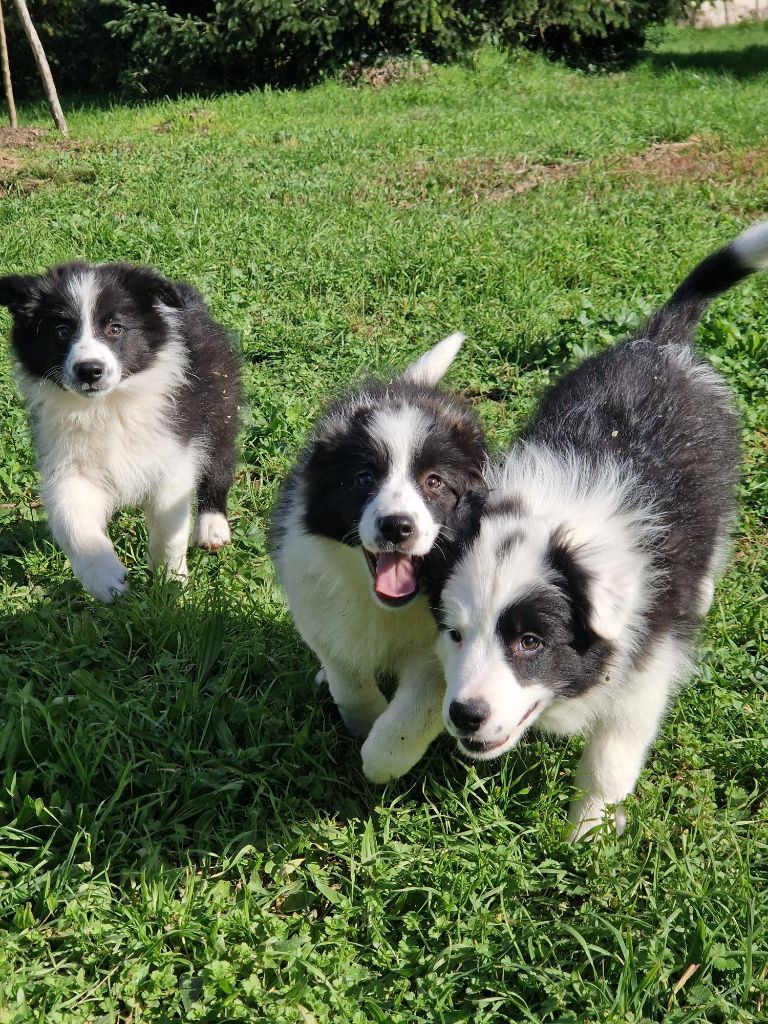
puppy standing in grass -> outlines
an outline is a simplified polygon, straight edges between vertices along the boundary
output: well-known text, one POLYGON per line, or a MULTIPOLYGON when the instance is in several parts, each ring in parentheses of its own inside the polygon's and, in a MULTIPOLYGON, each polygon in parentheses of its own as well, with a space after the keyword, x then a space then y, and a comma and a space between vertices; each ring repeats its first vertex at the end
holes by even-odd
POLYGON ((112 515, 123 506, 144 506, 149 522, 149 564, 179 578, 185 577, 192 500, 198 500, 192 543, 214 550, 231 540, 226 510, 235 464, 235 442, 240 391, 238 365, 226 331, 212 319, 200 295, 188 285, 175 284, 149 268, 120 263, 97 265, 71 262, 35 276, 0 277, 0 301, 13 315, 12 345, 39 452, 42 493, 51 531, 87 592, 107 603, 127 591, 127 572, 115 552, 106 530, 112 515))
POLYGON ((434 347, 395 380, 375 381, 337 401, 325 412, 284 486, 273 518, 272 541, 278 574, 299 632, 321 661, 318 681, 325 680, 350 732, 368 736, 362 748, 364 772, 371 781, 383 783, 408 772, 442 730, 441 709, 445 680, 434 652, 436 629, 420 580, 424 557, 444 540, 443 525, 466 490, 483 486, 481 474, 486 452, 481 426, 465 404, 435 388, 458 352, 463 336, 454 334, 434 347), (389 705, 376 683, 381 672, 397 677, 397 690, 389 705))
MULTIPOLYGON (((633 790, 670 698, 690 670, 696 628, 710 607, 734 520, 739 453, 738 420, 725 383, 692 349, 693 330, 710 300, 768 262, 768 222, 758 224, 701 263, 633 339, 587 361, 560 381, 544 398, 530 426, 506 458, 487 475, 488 500, 465 499, 458 504, 453 560, 436 551, 427 568, 440 621, 439 651, 447 680, 443 720, 467 757, 493 759, 513 747, 533 724, 556 734, 584 733, 587 741, 577 773, 578 798, 571 805, 572 839, 586 834, 633 790)), ((614 822, 621 832, 625 818, 619 805, 614 822)))

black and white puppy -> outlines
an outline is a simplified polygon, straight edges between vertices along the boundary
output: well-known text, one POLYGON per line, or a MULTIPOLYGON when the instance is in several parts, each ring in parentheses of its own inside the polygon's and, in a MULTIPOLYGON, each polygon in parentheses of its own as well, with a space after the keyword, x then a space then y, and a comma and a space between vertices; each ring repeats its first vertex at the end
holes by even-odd
MULTIPOLYGON (((440 621, 439 655, 447 677, 443 720, 466 756, 489 760, 512 748, 533 724, 555 734, 585 734, 587 743, 577 772, 578 797, 570 806, 571 838, 579 838, 603 820, 607 809, 632 792, 671 696, 690 671, 696 628, 712 602, 716 578, 724 565, 734 516, 739 454, 738 422, 726 384, 691 347, 694 329, 710 299, 768 263, 768 222, 756 225, 702 262, 634 338, 584 362, 547 393, 529 426, 509 454, 487 474, 488 498, 460 503, 453 563, 436 553, 427 569, 440 621)), ((626 819, 620 805, 613 819, 620 832, 626 819)))
POLYGON ((114 513, 123 506, 144 506, 149 521, 149 563, 177 577, 185 577, 191 501, 198 500, 193 543, 212 550, 230 541, 226 499, 233 480, 239 397, 239 367, 226 331, 212 319, 200 295, 190 286, 175 284, 149 268, 121 263, 98 265, 73 263, 52 268, 42 275, 0 277, 0 302, 13 313, 12 345, 39 452, 42 493, 51 530, 87 592, 106 603, 127 591, 127 573, 108 537, 107 526, 114 513))
POLYGON ((362 748, 364 774, 372 781, 382 783, 408 772, 442 728, 443 675, 435 655, 436 627, 419 579, 424 558, 443 538, 443 525, 466 490, 483 486, 481 474, 487 451, 479 421, 464 403, 437 390, 436 386, 459 351, 463 335, 452 335, 438 344, 393 381, 374 381, 338 400, 326 410, 284 486, 273 517, 272 542, 278 574, 299 632, 322 663, 317 682, 326 680, 347 727, 356 735, 369 734, 362 748), (396 676, 398 687, 389 705, 376 683, 381 673, 396 676))

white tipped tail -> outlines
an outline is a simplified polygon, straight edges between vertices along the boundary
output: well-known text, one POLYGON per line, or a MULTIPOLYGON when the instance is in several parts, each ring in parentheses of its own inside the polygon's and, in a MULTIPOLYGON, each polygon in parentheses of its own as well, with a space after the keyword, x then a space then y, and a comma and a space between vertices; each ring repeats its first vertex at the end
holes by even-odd
POLYGON ((732 244, 732 250, 741 263, 751 270, 756 271, 768 268, 768 219, 753 224, 734 240, 732 244))
POLYGON ((698 264, 675 291, 667 303, 652 315, 642 331, 643 336, 659 343, 687 344, 691 342, 696 326, 711 300, 757 271, 768 268, 768 221, 761 221, 754 224, 726 246, 712 253, 698 264))
POLYGON ((456 332, 443 339, 418 359, 408 366, 402 375, 403 379, 410 380, 419 385, 434 386, 441 380, 454 360, 465 338, 464 333, 456 332))

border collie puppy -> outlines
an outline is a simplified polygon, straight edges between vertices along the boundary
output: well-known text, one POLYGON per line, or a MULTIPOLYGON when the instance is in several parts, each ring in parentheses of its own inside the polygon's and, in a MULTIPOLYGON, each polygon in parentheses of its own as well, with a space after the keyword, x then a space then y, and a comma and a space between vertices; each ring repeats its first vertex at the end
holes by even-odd
POLYGON ((300 634, 322 663, 316 682, 326 681, 348 729, 355 735, 369 735, 362 748, 364 774, 373 782, 382 783, 407 773, 442 729, 441 707, 445 681, 434 651, 437 630, 419 580, 424 558, 443 538, 443 525, 466 490, 483 486, 481 472, 487 453, 480 424, 464 403, 435 389, 457 353, 464 337, 457 333, 443 340, 392 381, 373 381, 327 408, 282 490, 272 523, 272 543, 278 574, 300 634), (376 683, 382 673, 397 677, 397 690, 389 705, 376 683))
MULTIPOLYGON (((577 772, 578 797, 571 805, 572 840, 586 834, 633 790, 670 698, 690 671, 696 628, 712 602, 716 578, 723 567, 734 517, 739 455, 739 425, 726 384, 692 349, 694 327, 711 299, 768 262, 768 222, 763 222, 703 261, 634 338, 586 361, 546 394, 535 417, 511 452, 487 474, 488 498, 464 498, 457 509, 452 557, 436 552, 426 569, 441 624, 438 648, 447 683, 443 712, 446 727, 469 758, 492 759, 515 746, 531 725, 561 735, 583 733, 587 741, 577 772)), ((626 820, 620 805, 612 817, 620 833, 626 820)))
POLYGON ((53 536, 65 552, 78 579, 92 596, 108 603, 127 591, 127 571, 115 553, 106 528, 112 516, 120 507, 143 505, 149 521, 149 564, 179 578, 187 575, 186 554, 190 525, 190 504, 196 496, 197 513, 192 542, 213 550, 231 540, 226 514, 227 496, 233 480, 239 397, 239 368, 226 331, 212 319, 200 295, 188 285, 175 284, 149 268, 122 263, 95 265, 72 263, 52 268, 39 276, 0 277, 0 302, 13 313, 12 344, 38 447, 42 494, 53 536))

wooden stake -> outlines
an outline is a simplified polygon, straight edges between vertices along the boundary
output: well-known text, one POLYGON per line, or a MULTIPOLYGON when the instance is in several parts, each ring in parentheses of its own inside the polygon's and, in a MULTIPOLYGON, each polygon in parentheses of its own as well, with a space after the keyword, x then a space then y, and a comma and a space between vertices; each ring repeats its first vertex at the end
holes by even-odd
POLYGON ((2 0, 0 0, 0 61, 2 64, 2 73, 5 96, 9 113, 10 126, 15 129, 18 125, 10 71, 9 59, 7 45, 2 8, 2 0))
POLYGON ((60 105, 48 62, 43 48, 28 11, 25 0, 13 0, 18 15, 34 56, 44 87, 50 110, 57 127, 63 135, 68 136, 68 127, 60 105))

